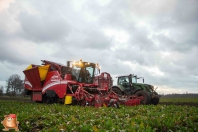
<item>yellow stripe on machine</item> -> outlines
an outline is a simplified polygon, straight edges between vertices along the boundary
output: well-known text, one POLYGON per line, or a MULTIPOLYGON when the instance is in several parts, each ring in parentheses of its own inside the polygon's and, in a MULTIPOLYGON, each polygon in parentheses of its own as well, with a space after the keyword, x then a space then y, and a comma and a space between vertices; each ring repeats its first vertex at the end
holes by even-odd
MULTIPOLYGON (((40 79, 41 81, 45 80, 48 70, 50 66, 51 65, 46 65, 42 66, 38 66, 39 76, 40 74, 40 79)), ((36 67, 32 67, 32 64, 28 66, 25 70, 29 70, 33 68, 38 68, 36 67)))
POLYGON ((72 102, 72 96, 65 96, 65 104, 71 104, 72 102))
POLYGON ((28 66, 25 70, 28 70, 32 68, 32 64, 28 66))
POLYGON ((40 76, 40 80, 42 81, 45 80, 48 70, 50 65, 46 65, 44 66, 40 66, 38 67, 40 76))

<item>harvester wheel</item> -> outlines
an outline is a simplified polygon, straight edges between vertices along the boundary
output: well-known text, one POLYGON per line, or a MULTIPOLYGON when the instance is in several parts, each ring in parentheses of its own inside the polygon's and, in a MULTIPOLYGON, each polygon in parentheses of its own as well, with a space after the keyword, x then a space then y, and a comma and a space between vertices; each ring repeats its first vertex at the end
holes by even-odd
POLYGON ((30 98, 31 98, 31 102, 35 102, 33 100, 33 93, 31 93, 30 98))
POLYGON ((113 91, 119 95, 122 95, 122 93, 120 89, 116 88, 112 88, 113 91))
POLYGON ((46 99, 46 103, 49 104, 51 103, 51 100, 48 96, 46 99))
POLYGON ((51 101, 50 97, 44 96, 43 103, 50 104, 51 102, 51 101))
POLYGON ((111 101, 110 100, 109 107, 111 107, 120 108, 118 102, 116 101, 117 102, 111 101))
POLYGON ((149 94, 145 91, 141 90, 142 91, 138 91, 134 94, 138 96, 138 97, 142 97, 140 100, 140 104, 150 104, 151 100, 151 98, 149 94))
POLYGON ((83 100, 78 101, 78 103, 80 106, 84 106, 83 107, 88 105, 85 99, 81 99, 83 100))

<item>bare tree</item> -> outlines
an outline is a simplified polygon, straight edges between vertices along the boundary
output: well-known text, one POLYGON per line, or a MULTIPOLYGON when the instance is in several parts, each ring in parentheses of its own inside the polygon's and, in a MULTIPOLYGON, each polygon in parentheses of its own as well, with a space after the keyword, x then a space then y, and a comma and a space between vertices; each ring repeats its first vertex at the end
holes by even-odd
POLYGON ((7 81, 6 79, 7 85, 6 94, 13 96, 16 96, 14 95, 18 94, 22 93, 24 88, 23 84, 23 80, 21 80, 19 75, 15 74, 11 75, 8 79, 7 81))
POLYGON ((3 95, 3 87, 4 86, 0 85, 0 95, 3 95))

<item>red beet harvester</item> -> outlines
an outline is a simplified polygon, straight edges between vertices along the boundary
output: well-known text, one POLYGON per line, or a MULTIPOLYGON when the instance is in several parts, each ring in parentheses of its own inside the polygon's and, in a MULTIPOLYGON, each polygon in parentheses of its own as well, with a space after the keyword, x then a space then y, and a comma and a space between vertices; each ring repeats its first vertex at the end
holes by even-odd
POLYGON ((111 106, 115 107, 119 107, 119 103, 130 106, 139 105, 140 103, 140 98, 135 96, 121 96, 117 94, 111 90, 112 83, 112 79, 110 74, 106 72, 100 73, 100 69, 99 65, 95 63, 85 62, 81 60, 76 62, 74 61, 67 61, 67 65, 63 65, 58 63, 45 60, 42 60, 42 65, 35 65, 31 64, 27 69, 23 71, 25 75, 25 79, 24 83, 25 89, 25 95, 31 95, 31 100, 34 101, 46 103, 60 103, 77 105, 86 106, 92 106, 99 107, 104 106, 108 107, 111 106))

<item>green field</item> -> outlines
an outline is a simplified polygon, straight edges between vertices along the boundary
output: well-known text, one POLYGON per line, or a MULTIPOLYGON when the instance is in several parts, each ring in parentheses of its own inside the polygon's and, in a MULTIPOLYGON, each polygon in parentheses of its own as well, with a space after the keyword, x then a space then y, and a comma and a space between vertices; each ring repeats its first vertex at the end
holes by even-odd
POLYGON ((181 102, 179 103, 185 102, 194 103, 198 103, 198 96, 197 98, 193 97, 194 98, 189 97, 183 98, 179 97, 175 98, 172 98, 168 97, 170 98, 165 97, 161 97, 163 98, 160 98, 160 102, 174 102, 172 103, 177 102, 181 102))
MULTIPOLYGON (((122 132, 153 131, 198 131, 198 107, 193 106, 179 105, 162 105, 160 104, 155 106, 153 105, 144 105, 129 107, 121 106, 121 109, 113 108, 109 108, 101 107, 103 108, 86 107, 74 106, 55 104, 48 105, 46 104, 25 102, 19 101, 14 101, 10 100, 8 101, 4 100, 0 100, 0 120, 3 121, 5 115, 13 113, 17 115, 17 118, 20 123, 19 128, 20 131, 31 131, 54 132, 61 131, 84 132, 104 132, 109 131, 122 132)), ((2 124, 0 126, 0 130, 4 128, 2 124)), ((163 99, 160 101, 164 102, 167 101, 163 99)), ((181 102, 185 99, 182 98, 182 101, 176 100, 181 102)))

